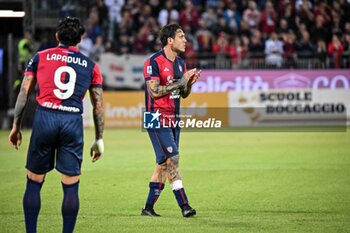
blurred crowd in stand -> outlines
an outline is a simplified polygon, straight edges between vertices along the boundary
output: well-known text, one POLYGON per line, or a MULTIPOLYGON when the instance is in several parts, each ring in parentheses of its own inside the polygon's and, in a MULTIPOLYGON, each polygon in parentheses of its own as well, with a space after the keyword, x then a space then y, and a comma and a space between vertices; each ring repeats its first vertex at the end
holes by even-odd
MULTIPOLYGON (((160 28, 166 24, 173 22, 179 23, 183 28, 187 36, 187 46, 185 56, 189 66, 195 66, 203 68, 308 68, 350 68, 350 0, 256 0, 184 0, 172 1, 150 0, 43 0, 37 2, 37 10, 59 10, 60 17, 69 16, 77 16, 77 12, 83 10, 84 14, 83 21, 86 27, 86 32, 79 48, 89 57, 98 60, 101 53, 110 52, 117 54, 149 54, 159 50, 161 46, 157 36, 160 28)), ((47 47, 47 41, 42 41, 43 48, 47 47)))

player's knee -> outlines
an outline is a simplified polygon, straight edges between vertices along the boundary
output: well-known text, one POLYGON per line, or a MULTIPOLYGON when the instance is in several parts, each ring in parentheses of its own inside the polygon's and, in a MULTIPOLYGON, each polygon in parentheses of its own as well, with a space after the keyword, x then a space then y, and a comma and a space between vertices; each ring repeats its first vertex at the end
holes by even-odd
POLYGON ((62 183, 68 185, 76 183, 79 181, 80 176, 70 176, 63 174, 62 173, 61 179, 62 183))
POLYGON ((168 162, 168 166, 170 166, 178 168, 179 164, 179 155, 176 155, 171 157, 166 161, 168 162))
POLYGON ((32 172, 28 170, 27 173, 27 175, 29 179, 38 183, 42 183, 43 182, 45 178, 45 174, 37 174, 32 172))

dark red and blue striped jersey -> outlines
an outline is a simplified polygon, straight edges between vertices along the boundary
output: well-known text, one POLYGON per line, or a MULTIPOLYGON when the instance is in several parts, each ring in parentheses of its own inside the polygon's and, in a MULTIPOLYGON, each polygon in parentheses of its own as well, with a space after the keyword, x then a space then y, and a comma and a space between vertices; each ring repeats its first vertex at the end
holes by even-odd
MULTIPOLYGON (((169 60, 166 56, 163 49, 150 57, 144 64, 144 74, 145 82, 152 80, 159 80, 161 86, 165 86, 182 77, 186 71, 186 66, 184 60, 177 56, 174 61, 169 60)), ((153 112, 159 110, 163 117, 166 116, 173 116, 179 113, 180 103, 180 90, 176 90, 162 97, 156 98, 152 98, 147 88, 145 88, 146 111, 153 112)))
POLYGON ((25 71, 25 75, 32 75, 36 78, 38 86, 37 95, 36 99, 41 107, 67 112, 78 113, 83 113, 83 102, 82 102, 87 90, 91 87, 102 87, 102 77, 98 66, 91 60, 80 52, 76 47, 69 46, 60 46, 58 47, 45 50, 36 53, 30 61, 25 71))

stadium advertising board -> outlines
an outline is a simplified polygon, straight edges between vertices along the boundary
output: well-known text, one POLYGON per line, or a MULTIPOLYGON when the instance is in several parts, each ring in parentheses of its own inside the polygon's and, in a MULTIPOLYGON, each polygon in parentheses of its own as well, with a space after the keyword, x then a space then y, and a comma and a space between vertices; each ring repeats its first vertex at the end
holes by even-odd
POLYGON ((142 109, 144 106, 144 93, 139 91, 135 91, 131 92, 130 91, 126 92, 104 92, 104 97, 105 119, 105 128, 112 127, 129 128, 141 127, 141 117, 142 109))
POLYGON ((143 71, 143 65, 147 58, 147 56, 143 55, 126 55, 118 56, 112 53, 103 53, 100 58, 99 65, 104 81, 104 85, 108 88, 113 89, 131 89, 138 90, 142 89, 144 84, 143 71))
POLYGON ((342 70, 255 70, 251 71, 245 70, 237 70, 233 71, 229 70, 203 70, 201 77, 194 85, 191 92, 226 92, 230 90, 233 90, 237 92, 248 91, 254 91, 261 90, 265 91, 273 89, 350 89, 350 70, 342 70))
POLYGON ((350 106, 350 90, 335 89, 327 90, 326 89, 320 90, 304 89, 306 90, 274 90, 266 91, 244 92, 239 93, 232 91, 229 92, 229 107, 230 111, 229 118, 230 126, 234 127, 247 126, 261 126, 316 125, 346 125, 346 120, 350 119, 349 112, 347 116, 347 110, 350 106))

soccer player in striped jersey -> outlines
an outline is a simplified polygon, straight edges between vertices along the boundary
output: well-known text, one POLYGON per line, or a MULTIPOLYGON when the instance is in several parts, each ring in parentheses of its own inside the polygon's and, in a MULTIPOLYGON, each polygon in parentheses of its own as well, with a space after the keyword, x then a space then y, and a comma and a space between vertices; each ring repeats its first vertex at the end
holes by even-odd
POLYGON ((28 64, 24 73, 24 77, 14 110, 14 121, 9 137, 10 142, 17 150, 22 141, 21 128, 21 122, 29 93, 33 92, 37 83, 36 99, 39 105, 35 113, 26 163, 27 173, 27 183, 23 201, 26 232, 36 232, 38 217, 41 205, 40 192, 45 179, 45 175, 54 168, 61 173, 61 182, 64 195, 61 209, 63 220, 63 233, 73 232, 79 209, 79 197, 78 192, 83 150, 83 123, 82 119, 83 105, 82 101, 88 89, 89 91, 92 105, 95 128, 95 140, 91 148, 90 154, 93 162, 97 161, 104 152, 103 136, 104 124, 102 89, 102 78, 98 66, 92 60, 80 53, 77 47, 85 30, 78 18, 66 17, 59 22, 56 32, 56 38, 59 42, 58 47, 41 51, 35 54, 28 64))
MULTIPOLYGON (((186 98, 190 93, 192 85, 196 82, 200 75, 201 70, 192 69, 187 71, 185 63, 177 54, 181 52, 185 52, 186 44, 186 40, 185 35, 181 27, 177 24, 169 24, 162 28, 160 34, 160 39, 163 46, 163 49, 151 56, 144 64, 144 74, 146 85, 145 91, 146 103, 146 112, 155 112, 166 122, 173 121, 179 113, 180 105, 180 98, 186 98)), ((184 217, 189 217, 196 214, 196 210, 190 206, 183 186, 182 179, 179 172, 179 144, 180 128, 176 127, 171 128, 153 129, 154 128, 147 129, 156 155, 156 167, 149 183, 149 192, 145 207, 141 210, 141 215, 150 216, 159 216, 154 210, 154 206, 164 187, 164 182, 168 179, 176 199, 184 217)))

